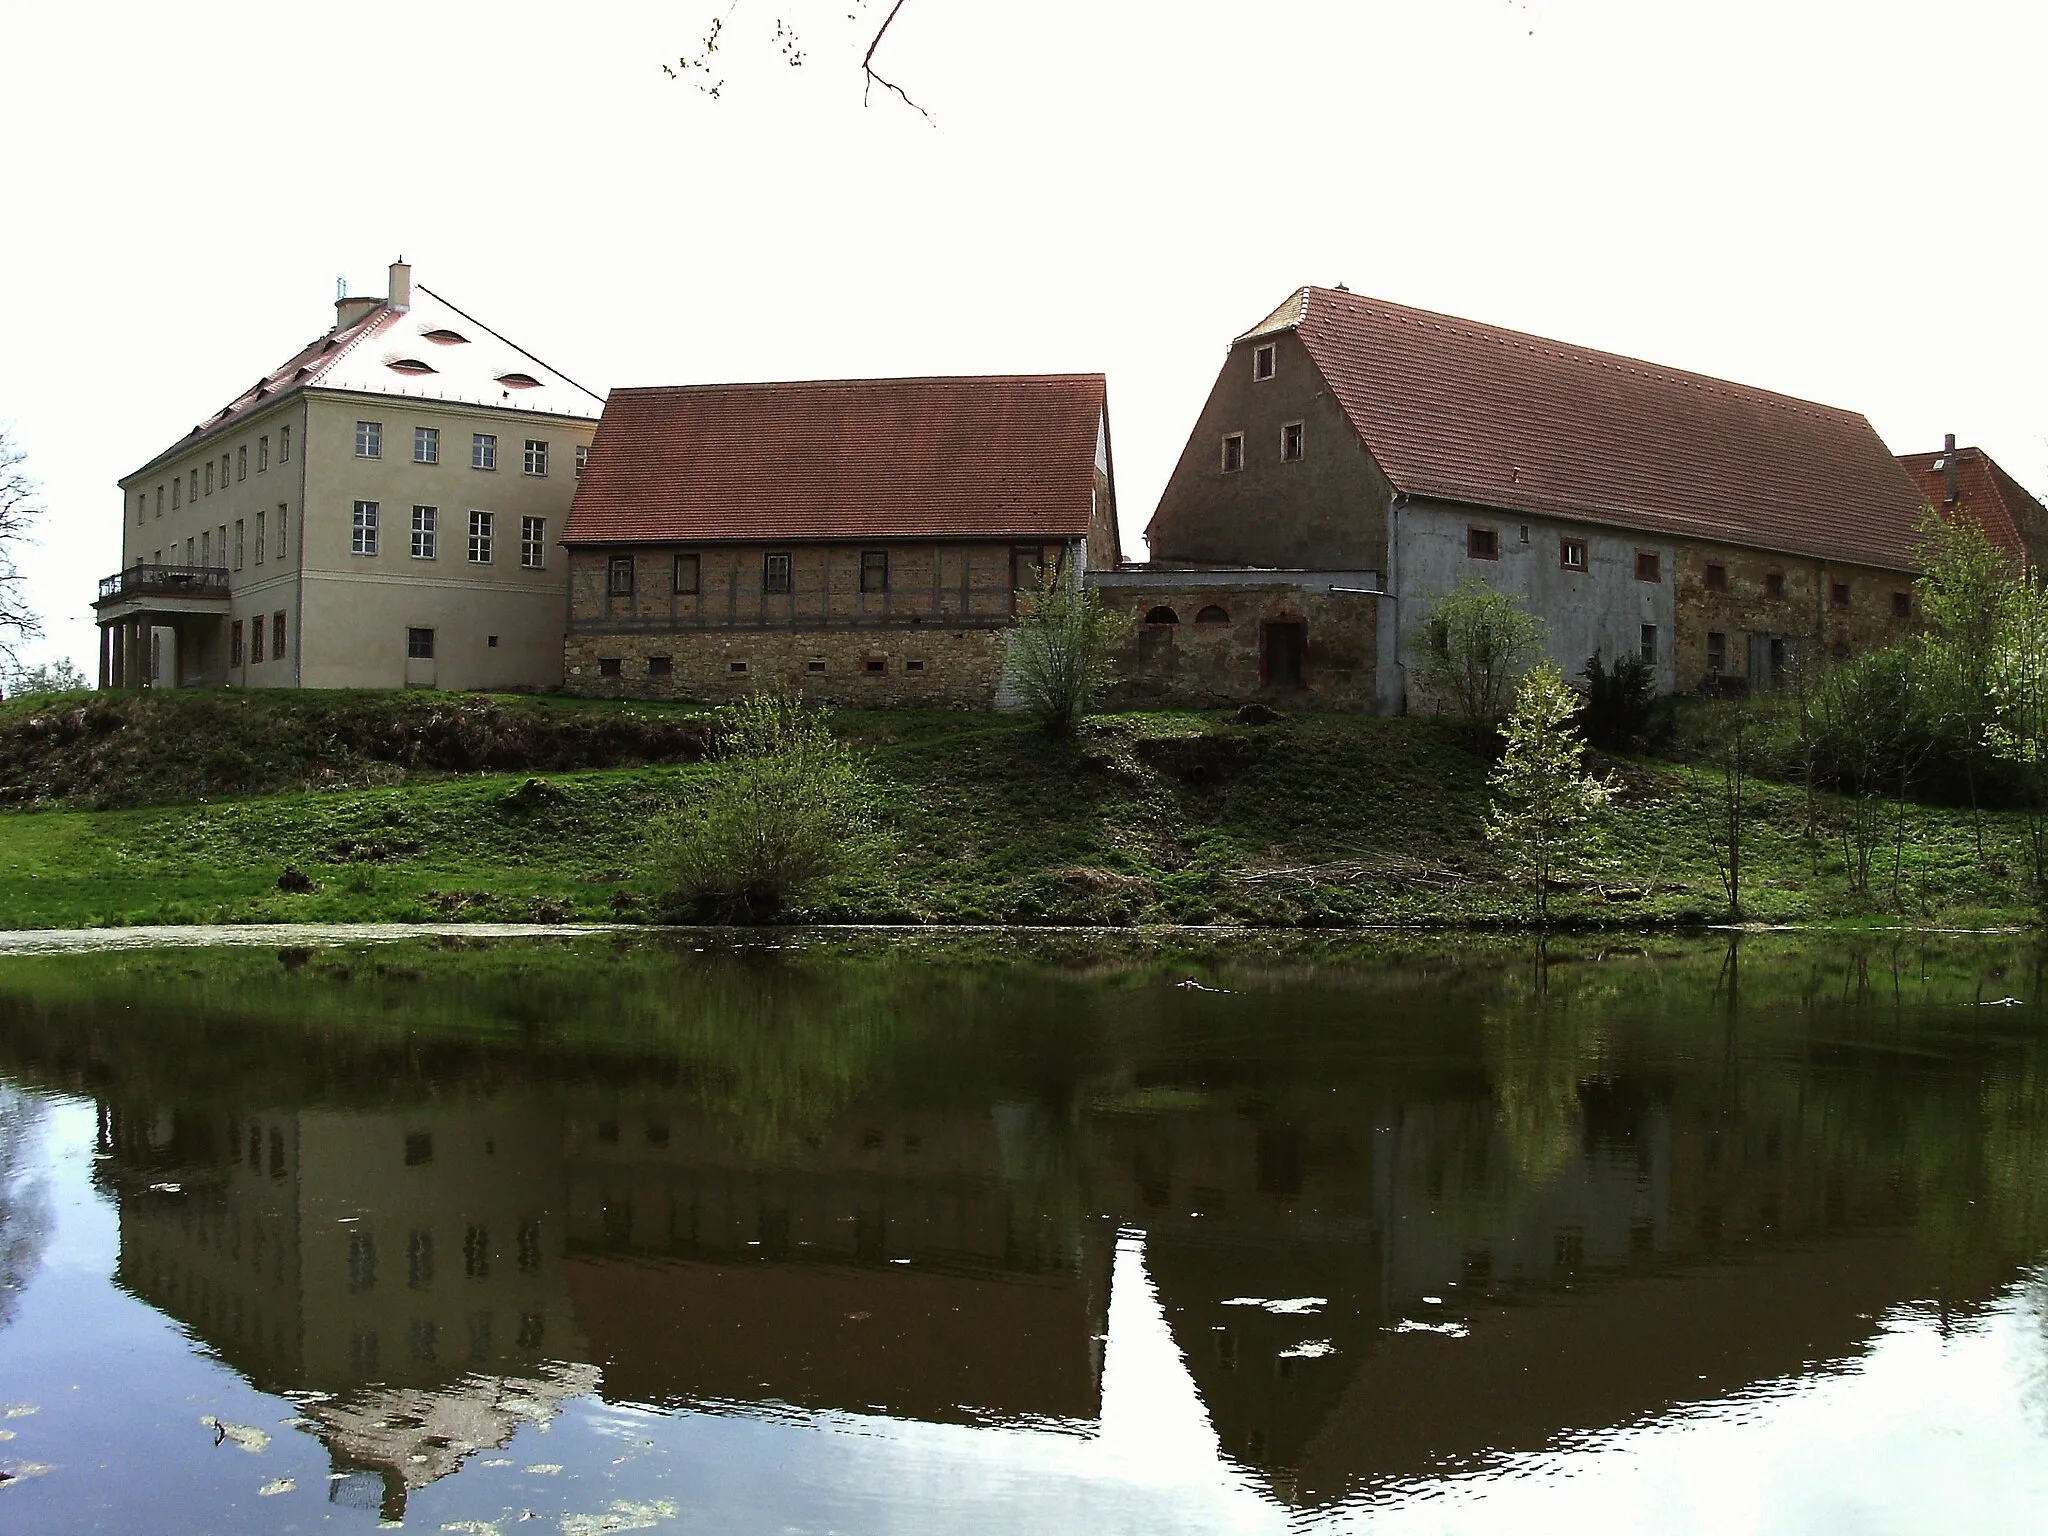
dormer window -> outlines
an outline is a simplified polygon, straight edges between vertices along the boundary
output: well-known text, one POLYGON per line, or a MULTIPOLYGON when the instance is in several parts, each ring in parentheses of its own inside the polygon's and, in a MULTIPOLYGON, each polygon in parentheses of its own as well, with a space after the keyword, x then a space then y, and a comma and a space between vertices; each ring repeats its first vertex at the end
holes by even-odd
POLYGON ((424 339, 440 345, 455 345, 467 343, 468 338, 451 329, 437 328, 424 332, 424 339))
POLYGON ((1255 347, 1253 354, 1253 376, 1256 381, 1265 381, 1274 378, 1276 370, 1276 346, 1270 343, 1255 347))
POLYGON ((387 362, 387 366, 394 371, 407 374, 430 374, 438 371, 430 365, 416 358, 399 358, 387 362))
POLYGON ((511 372, 498 376, 497 381, 507 389, 532 389, 541 387, 540 381, 529 374, 522 372, 511 372))

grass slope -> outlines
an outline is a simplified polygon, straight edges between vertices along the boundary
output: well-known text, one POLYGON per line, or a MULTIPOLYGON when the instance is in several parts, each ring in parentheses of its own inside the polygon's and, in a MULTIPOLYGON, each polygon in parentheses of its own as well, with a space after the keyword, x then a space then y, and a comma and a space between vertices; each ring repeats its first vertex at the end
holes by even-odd
MULTIPOLYGON (((702 721, 686 710, 580 702, 361 695, 168 695, 119 700, 135 751, 161 759, 137 780, 125 779, 87 728, 68 753, 42 748, 44 783, 68 775, 72 801, 131 808, 0 813, 0 927, 31 927, 210 921, 645 918, 657 905, 646 867, 653 830, 714 771, 694 761, 647 764, 649 756, 701 756, 702 721), (224 800, 204 766, 223 740, 260 765, 257 781, 339 786, 224 800), (481 765, 549 769, 538 788, 528 772, 458 773, 450 741, 492 742, 481 765), (300 866, 316 888, 299 894, 277 888, 286 865, 300 866), (410 754, 407 732, 444 745, 410 754), (269 735, 290 728, 301 740, 272 746, 269 735)), ((1527 894, 1503 878, 1481 834, 1486 765, 1451 732, 1427 720, 1305 716, 1252 727, 1212 715, 1153 713, 1098 718, 1075 741, 1050 741, 1014 719, 980 714, 845 712, 836 725, 862 753, 879 791, 877 855, 868 874, 829 889, 792 919, 859 922, 1399 924, 1511 925, 1527 920, 1527 894)), ((1788 786, 1758 785, 1749 831, 1746 915, 1759 920, 1974 925, 2030 918, 2018 824, 1989 816, 1980 860, 1965 812, 1910 806, 1895 896, 1889 847, 1868 899, 1850 894, 1839 840, 1806 841, 1804 797, 1788 786)), ((1723 915, 1711 840, 1679 768, 1637 760, 1612 766, 1624 785, 1586 879, 1552 896, 1558 921, 1584 924, 1697 923, 1723 915)), ((0 746, 33 711, 18 704, 0 712, 0 746)))

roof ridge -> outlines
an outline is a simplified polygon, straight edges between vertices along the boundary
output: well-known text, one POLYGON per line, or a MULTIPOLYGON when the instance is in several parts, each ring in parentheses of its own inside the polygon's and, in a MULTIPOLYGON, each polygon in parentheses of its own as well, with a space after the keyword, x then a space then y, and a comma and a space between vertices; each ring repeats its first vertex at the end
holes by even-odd
POLYGON ((790 391, 906 385, 983 383, 992 384, 1047 385, 1107 381, 1103 371, 1044 374, 971 374, 895 376, 829 379, 729 381, 688 384, 621 386, 611 391, 614 398, 623 395, 676 394, 721 391, 790 391))
POLYGON ((1534 344, 1535 349, 1554 349, 1545 354, 1559 361, 1592 362, 1596 365, 1641 370, 1644 376, 1654 376, 1696 387, 1705 387, 1733 398, 1745 398, 1770 408, 1798 407, 1836 417, 1868 421, 1861 412, 1811 399, 1634 356, 1496 324, 1417 307, 1341 289, 1330 289, 1312 285, 1312 291, 1331 300, 1380 305, 1400 324, 1412 321, 1443 326, 1474 340, 1510 345, 1534 344))

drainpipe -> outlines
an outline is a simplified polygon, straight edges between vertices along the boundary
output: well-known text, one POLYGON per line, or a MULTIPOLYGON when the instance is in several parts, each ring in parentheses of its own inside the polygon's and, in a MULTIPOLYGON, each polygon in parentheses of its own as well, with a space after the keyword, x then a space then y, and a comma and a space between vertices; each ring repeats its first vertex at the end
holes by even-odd
POLYGON ((1407 493, 1397 492, 1390 498, 1385 517, 1386 537, 1381 599, 1377 625, 1379 710, 1386 714, 1406 713, 1405 671, 1402 656, 1399 545, 1400 515, 1407 501, 1407 493))

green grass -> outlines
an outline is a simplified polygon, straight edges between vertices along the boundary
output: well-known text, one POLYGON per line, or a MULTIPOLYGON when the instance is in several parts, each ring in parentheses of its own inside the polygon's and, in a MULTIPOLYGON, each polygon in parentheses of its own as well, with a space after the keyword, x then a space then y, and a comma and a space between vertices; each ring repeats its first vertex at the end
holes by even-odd
MULTIPOLYGON (((663 743, 700 756, 701 726, 689 710, 588 701, 444 699, 402 695, 164 695, 136 704, 120 726, 42 750, 40 771, 81 783, 69 809, 0 812, 0 927, 247 921, 645 920, 659 905, 648 870, 650 830, 714 770, 694 762, 544 771, 549 792, 523 792, 535 763, 644 756, 663 743), (206 780, 203 765, 224 739, 266 765, 256 778, 334 787, 92 810, 75 805, 165 798, 206 780), (407 730, 525 760, 522 772, 470 773, 408 761, 407 730), (126 731, 162 760, 139 782, 126 780, 94 742, 126 731), (277 886, 291 864, 316 886, 300 894, 277 886), (272 747, 267 733, 297 728, 300 741, 272 747), (690 737, 658 734, 680 720, 690 737)), ((1486 765, 1451 731, 1427 720, 1302 716, 1255 728, 1212 715, 1166 712, 1100 717, 1073 740, 1050 740, 1013 718, 954 712, 846 712, 834 721, 877 785, 878 839, 861 875, 828 887, 791 919, 846 922, 1513 926, 1528 921, 1528 892, 1504 878, 1481 835, 1486 765)), ((1911 805, 1896 893, 1887 843, 1866 896, 1850 892, 1838 837, 1804 838, 1805 797, 1788 785, 1757 785, 1746 850, 1745 915, 1756 922, 1968 926, 2032 921, 2035 909, 2018 820, 1989 814, 1980 860, 1965 811, 1911 805)), ((1554 919, 1568 925, 1685 924, 1725 915, 1710 839, 1680 767, 1640 760, 1613 765, 1624 785, 1583 878, 1552 895, 1554 919)), ((0 733, 30 712, 18 704, 0 716, 0 733)))

